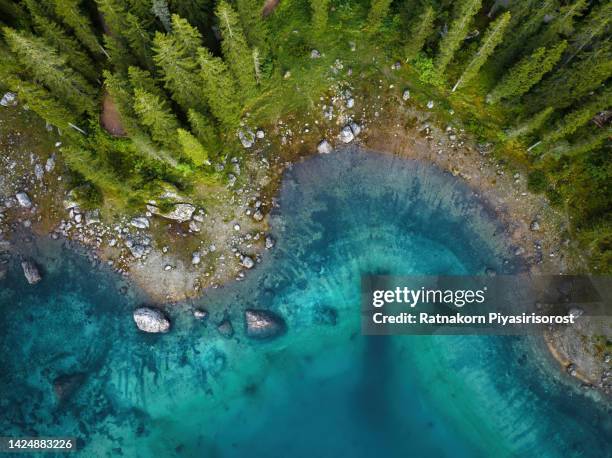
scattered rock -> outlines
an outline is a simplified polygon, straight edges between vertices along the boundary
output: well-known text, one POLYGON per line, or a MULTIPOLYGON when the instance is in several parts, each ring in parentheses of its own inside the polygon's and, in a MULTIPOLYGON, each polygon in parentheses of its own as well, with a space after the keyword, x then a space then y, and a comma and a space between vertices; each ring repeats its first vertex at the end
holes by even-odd
POLYGON ((148 229, 150 225, 149 220, 145 217, 136 217, 131 220, 130 223, 131 226, 141 229, 148 229))
POLYGON ((15 196, 20 206, 24 208, 30 208, 32 207, 32 203, 27 193, 23 192, 18 192, 15 196))
POLYGON ((48 158, 45 164, 45 171, 48 173, 52 171, 55 167, 55 158, 52 156, 48 158))
POLYGON ((577 306, 574 306, 570 308, 568 312, 568 316, 573 316, 574 318, 575 319, 583 315, 584 314, 584 310, 581 308, 577 306))
POLYGON ((12 92, 6 92, 0 100, 0 105, 6 107, 12 106, 16 106, 18 103, 16 94, 12 92))
POLYGON ((317 146, 317 150, 319 154, 328 154, 332 152, 333 148, 331 144, 325 139, 324 138, 317 146))
POLYGON ((253 215, 253 219, 257 221, 262 221, 264 217, 263 213, 259 210, 259 209, 255 211, 253 215))
POLYGON ((346 102, 346 107, 349 109, 354 107, 354 102, 355 104, 354 98, 350 97, 346 102))
POLYGON ((539 231, 541 227, 540 226, 539 222, 536 220, 535 220, 531 222, 530 226, 530 230, 533 231, 539 231))
POLYGON ((246 132, 244 131, 240 131, 238 132, 238 136, 242 145, 246 148, 250 148, 253 146, 255 139, 255 135, 252 131, 248 130, 246 132))
POLYGON ((282 334, 286 331, 286 325, 284 321, 279 315, 267 310, 246 309, 245 312, 245 319, 246 335, 251 338, 258 339, 268 339, 276 337, 282 334))
POLYGON ((410 99, 410 91, 407 89, 403 91, 402 98, 405 102, 406 101, 410 99))
POLYGON ((350 126, 346 125, 342 130, 340 134, 340 139, 343 143, 347 143, 347 144, 353 141, 354 139, 354 135, 352 130, 350 126))
POLYGON ((40 282, 42 278, 40 272, 38 268, 34 262, 29 260, 26 260, 21 263, 21 265, 26 279, 30 285, 34 285, 40 282))
POLYGON ((321 53, 318 50, 314 49, 313 48, 310 55, 311 59, 316 59, 321 57, 321 53))
POLYGON ((37 163, 36 165, 35 163, 34 172, 35 176, 39 181, 43 179, 44 173, 44 169, 42 165, 37 163))
POLYGON ((232 324, 229 318, 225 318, 217 325, 217 330, 221 336, 229 339, 230 338, 234 335, 234 329, 232 324))
POLYGON ((192 216, 196 209, 196 207, 189 203, 179 203, 175 204, 170 211, 164 212, 158 207, 153 203, 149 203, 147 206, 148 211, 159 216, 182 223, 191 220, 192 216))
POLYGON ((140 307, 133 312, 133 318, 138 328, 143 331, 149 333, 165 333, 169 331, 170 327, 170 322, 161 310, 148 307, 140 307))
POLYGON ((429 100, 427 104, 427 108, 432 109, 434 106, 434 102, 433 100, 429 100))
POLYGON ((273 237, 269 235, 267 235, 265 239, 265 247, 266 249, 270 249, 274 247, 275 245, 275 241, 273 237))
POLYGON ((192 265, 199 265, 201 261, 201 254, 198 252, 194 252, 192 255, 192 265))
POLYGON ((254 260, 250 257, 245 255, 246 256, 242 256, 241 261, 241 265, 248 269, 252 269, 255 265, 255 264, 254 260))
POLYGON ((198 222, 193 220, 189 222, 189 229, 191 232, 195 232, 197 233, 201 231, 201 224, 198 222))
POLYGON ((355 122, 351 122, 350 125, 350 127, 355 137, 359 135, 361 132, 361 126, 355 122))
POLYGON ((207 319, 209 315, 208 311, 207 311, 203 309, 196 309, 193 311, 193 315, 195 319, 200 320, 205 320, 207 319))
POLYGON ((256 138, 261 139, 263 139, 265 137, 265 133, 262 129, 258 129, 256 132, 256 138))

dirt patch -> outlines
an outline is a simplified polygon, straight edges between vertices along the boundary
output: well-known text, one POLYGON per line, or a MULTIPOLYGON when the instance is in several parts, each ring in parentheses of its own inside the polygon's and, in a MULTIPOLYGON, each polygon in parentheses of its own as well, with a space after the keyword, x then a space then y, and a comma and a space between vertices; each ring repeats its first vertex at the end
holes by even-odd
POLYGON ((101 115, 100 116, 100 121, 103 128, 110 134, 115 137, 122 137, 126 136, 126 133, 121 122, 120 114, 115 103, 108 93, 105 93, 103 98, 101 115))

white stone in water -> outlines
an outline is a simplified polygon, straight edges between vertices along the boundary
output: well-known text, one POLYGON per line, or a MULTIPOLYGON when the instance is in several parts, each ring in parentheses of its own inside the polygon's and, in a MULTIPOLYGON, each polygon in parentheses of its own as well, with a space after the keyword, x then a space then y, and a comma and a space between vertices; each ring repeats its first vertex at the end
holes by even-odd
POLYGON ((32 207, 32 203, 27 193, 23 192, 18 192, 15 196, 20 206, 24 208, 30 208, 32 207))
POLYGON ((242 257, 241 262, 242 266, 243 266, 248 269, 252 269, 254 267, 255 263, 251 257, 245 255, 245 256, 242 257))
POLYGON ((42 165, 40 164, 36 164, 34 169, 34 173, 36 177, 38 180, 42 180, 42 179, 44 175, 44 170, 42 165))
POLYGON ((34 285, 40 282, 42 278, 37 266, 34 262, 28 260, 24 260, 21 264, 26 279, 30 285, 34 285))
POLYGON ((170 327, 170 322, 160 310, 148 307, 143 307, 136 309, 133 313, 133 318, 138 328, 144 332, 153 333, 165 333, 169 331, 170 327))
POLYGON ((331 144, 325 139, 324 138, 317 146, 317 150, 319 154, 328 154, 332 152, 333 148, 331 144))

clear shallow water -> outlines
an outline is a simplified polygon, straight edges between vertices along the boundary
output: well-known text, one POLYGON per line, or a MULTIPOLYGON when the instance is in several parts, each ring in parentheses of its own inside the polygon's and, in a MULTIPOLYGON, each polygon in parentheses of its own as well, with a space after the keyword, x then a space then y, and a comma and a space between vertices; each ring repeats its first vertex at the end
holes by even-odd
POLYGON ((169 335, 153 336, 136 332, 130 311, 143 300, 135 293, 119 294, 119 280, 108 272, 93 272, 85 259, 50 245, 40 246, 39 258, 47 270, 44 281, 36 287, 27 286, 14 265, 10 278, 0 285, 0 435, 59 435, 80 437, 81 456, 312 457, 486 457, 490 456, 609 457, 612 428, 609 412, 586 396, 568 388, 529 341, 520 338, 443 336, 362 337, 359 326, 359 277, 360 273, 431 274, 482 273, 486 267, 508 272, 521 268, 509 255, 501 229, 470 191, 450 176, 418 163, 356 151, 346 151, 308 160, 287 173, 280 197, 281 210, 272 216, 272 230, 279 243, 244 281, 209 293, 198 303, 213 312, 207 325, 193 319, 186 304, 170 311, 174 327, 169 335), (286 336, 266 343, 250 342, 243 335, 242 311, 249 307, 269 308, 285 316, 289 330, 286 336), (53 391, 53 379, 71 373, 74 391, 60 403, 53 391), (215 326, 227 312, 233 321, 237 335, 229 341, 218 336, 215 326))

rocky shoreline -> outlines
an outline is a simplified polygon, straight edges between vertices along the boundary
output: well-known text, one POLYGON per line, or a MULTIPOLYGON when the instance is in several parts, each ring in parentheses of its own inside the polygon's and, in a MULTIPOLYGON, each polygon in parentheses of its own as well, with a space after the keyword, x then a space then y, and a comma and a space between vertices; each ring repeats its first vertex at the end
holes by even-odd
MULTIPOLYGON (((62 142, 55 142, 46 155, 32 153, 18 161, 9 155, 4 158, 13 174, 5 177, 0 185, 0 193, 5 196, 0 203, 0 221, 4 233, 23 227, 40 234, 49 233, 53 239, 64 238, 78 242, 92 249, 91 257, 94 262, 104 262, 145 290, 154 303, 176 302, 201 296, 206 288, 215 288, 230 281, 239 281, 261 261, 261 253, 274 247, 274 241, 267 233, 267 213, 276 205, 274 198, 284 170, 293 162, 265 154, 280 145, 292 145, 292 129, 280 122, 268 136, 261 128, 255 132, 247 128, 238 133, 243 148, 257 151, 259 159, 244 164, 231 160, 232 171, 227 185, 218 189, 213 204, 202 206, 188 201, 171 189, 159 198, 173 201, 172 208, 161 208, 151 200, 140 215, 116 218, 108 224, 98 209, 81 209, 77 197, 78 191, 64 186, 56 152, 62 142), (46 192, 46 203, 38 198, 46 192)), ((490 145, 476 145, 461 128, 451 124, 441 128, 432 112, 409 103, 410 94, 404 91, 392 112, 387 111, 384 118, 367 115, 370 111, 383 108, 374 106, 362 111, 359 124, 345 111, 355 105, 355 96, 345 90, 340 97, 332 97, 332 105, 322 104, 323 116, 335 119, 336 125, 319 131, 319 138, 311 135, 309 141, 301 144, 299 158, 315 153, 328 154, 341 145, 356 143, 374 150, 430 163, 467 182, 474 191, 474 196, 488 202, 505 228, 505 235, 514 247, 514 255, 525 259, 531 273, 564 273, 572 267, 568 253, 570 241, 561 237, 568 229, 562 216, 550 208, 545 199, 526 191, 526 179, 520 172, 510 173, 490 156, 490 145)), ((592 361, 580 361, 581 354, 575 354, 573 361, 561 356, 559 339, 553 334, 546 340, 553 354, 571 376, 609 392, 608 371, 603 365, 596 381, 592 373, 584 374, 581 367, 593 367, 592 361)), ((233 335, 233 325, 220 323, 218 329, 221 334, 233 335)), ((36 280, 32 265, 24 261, 26 276, 36 280)), ((13 141, 18 145, 20 140, 8 138, 9 144, 13 141)))

